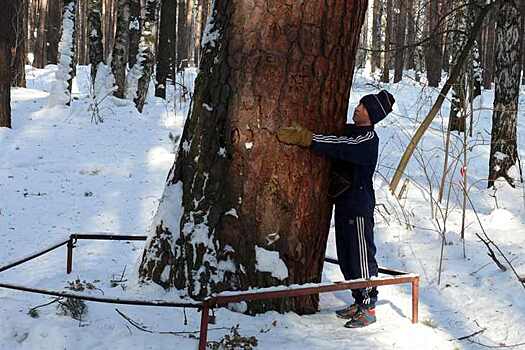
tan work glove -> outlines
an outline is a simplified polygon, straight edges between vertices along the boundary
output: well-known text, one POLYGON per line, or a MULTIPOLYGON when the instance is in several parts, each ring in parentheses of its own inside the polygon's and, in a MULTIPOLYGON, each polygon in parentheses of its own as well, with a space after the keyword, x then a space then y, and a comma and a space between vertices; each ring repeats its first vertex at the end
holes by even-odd
POLYGON ((292 126, 279 129, 277 136, 280 142, 291 145, 296 145, 304 147, 309 147, 312 142, 313 133, 309 130, 296 123, 295 122, 292 126))

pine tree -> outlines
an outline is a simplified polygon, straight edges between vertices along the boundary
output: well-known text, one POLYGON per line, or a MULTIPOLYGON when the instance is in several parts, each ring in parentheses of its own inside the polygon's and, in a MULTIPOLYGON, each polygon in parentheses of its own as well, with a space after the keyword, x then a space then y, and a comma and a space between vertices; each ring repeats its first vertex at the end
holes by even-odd
POLYGON ((11 128, 11 108, 10 104, 11 100, 11 61, 13 57, 12 50, 15 46, 15 38, 12 26, 15 21, 17 7, 20 7, 20 0, 16 0, 6 3, 0 12, 0 128, 3 127, 11 128))
MULTIPOLYGON (((153 230, 145 249, 140 271, 143 280, 151 280, 166 288, 173 287, 183 290, 191 297, 201 299, 213 292, 320 281, 331 216, 331 204, 327 196, 329 176, 329 160, 308 151, 279 143, 275 135, 279 128, 297 121, 320 133, 340 132, 345 124, 358 40, 366 9, 366 0, 350 0, 291 2, 284 6, 281 0, 257 0, 249 2, 215 1, 208 27, 203 38, 203 55, 196 82, 191 112, 185 125, 176 160, 168 176, 166 187, 154 220, 153 230), (265 261, 278 267, 272 270, 264 266, 265 261), (280 28, 294 28, 294 35, 280 28)), ((250 302, 248 312, 280 311, 291 310, 301 313, 317 312, 318 296, 250 302)))

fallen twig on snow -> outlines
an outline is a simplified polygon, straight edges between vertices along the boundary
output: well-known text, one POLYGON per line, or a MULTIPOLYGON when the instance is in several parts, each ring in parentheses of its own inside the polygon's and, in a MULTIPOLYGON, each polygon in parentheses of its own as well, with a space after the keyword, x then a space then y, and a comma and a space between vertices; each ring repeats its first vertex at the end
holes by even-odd
MULTIPOLYGON (((116 308, 115 311, 133 326, 138 329, 145 332, 153 334, 166 334, 180 336, 187 335, 191 335, 199 333, 201 331, 154 331, 149 329, 145 326, 136 321, 135 321, 128 316, 126 315, 116 308)), ((209 328, 208 330, 228 330, 231 328, 223 327, 217 327, 213 328, 209 328)))

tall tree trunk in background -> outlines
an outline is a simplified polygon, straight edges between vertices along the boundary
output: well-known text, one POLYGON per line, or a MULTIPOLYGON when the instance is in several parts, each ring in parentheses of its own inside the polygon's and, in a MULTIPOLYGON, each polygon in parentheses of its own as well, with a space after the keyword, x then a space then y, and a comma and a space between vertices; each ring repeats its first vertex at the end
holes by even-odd
POLYGON ((76 38, 75 31, 76 0, 64 0, 63 12, 61 30, 61 37, 59 45, 59 58, 57 68, 56 77, 51 89, 48 101, 50 107, 67 105, 65 106, 69 106, 71 102, 72 81, 76 73, 76 68, 75 51, 76 47, 75 42, 76 38))
POLYGON ((483 29, 482 34, 483 42, 482 46, 483 50, 482 60, 483 64, 483 84, 484 88, 489 90, 492 89, 492 83, 494 78, 495 60, 495 52, 494 54, 495 46, 495 17, 494 12, 487 17, 487 22, 483 29))
POLYGON ((103 20, 104 42, 104 61, 108 63, 114 44, 115 18, 116 9, 115 4, 115 0, 103 0, 103 20))
POLYGON ((515 165, 518 158, 517 145, 517 119, 520 77, 520 38, 519 34, 520 28, 520 16, 518 0, 503 0, 499 6, 497 15, 495 61, 495 90, 494 109, 492 121, 491 146, 489 164, 489 175, 488 188, 492 187, 499 177, 505 178, 510 185, 514 186, 513 174, 509 174, 509 169, 515 165))
POLYGON ((138 111, 142 113, 144 104, 147 96, 149 84, 153 73, 154 61, 154 52, 156 41, 156 20, 159 2, 161 0, 146 0, 144 20, 140 41, 143 46, 140 50, 141 51, 142 61, 138 61, 134 66, 140 66, 136 95, 134 101, 138 111))
POLYGON ((10 65, 12 58, 12 51, 11 49, 15 47, 15 38, 13 28, 13 22, 15 24, 16 10, 21 7, 20 0, 13 0, 3 4, 0 14, 0 128, 4 127, 11 128, 11 108, 10 104, 11 100, 11 69, 10 65))
POLYGON ((398 0, 396 6, 397 6, 396 17, 396 42, 395 61, 394 84, 402 80, 403 70, 404 70, 405 52, 405 38, 406 34, 407 12, 407 0, 398 0))
POLYGON ((405 50, 405 63, 406 69, 415 69, 415 57, 414 59, 415 51, 414 44, 416 40, 416 17, 414 5, 414 0, 405 0, 406 5, 407 23, 406 44, 407 46, 405 50))
POLYGON ((115 78, 115 83, 118 89, 114 92, 114 96, 121 98, 125 97, 126 72, 127 68, 129 39, 130 9, 129 0, 118 0, 117 13, 117 24, 115 38, 115 44, 113 50, 111 64, 112 71, 115 78))
POLYGON ((165 98, 166 96, 166 88, 167 78, 173 70, 173 66, 175 63, 175 56, 172 56, 176 42, 176 19, 177 9, 175 1, 171 0, 162 0, 161 7, 161 13, 159 37, 157 60, 156 73, 155 96, 165 98))
POLYGON ((377 69, 381 68, 381 53, 380 51, 382 47, 381 43, 382 33, 382 27, 381 23, 383 8, 382 0, 373 0, 373 9, 372 40, 371 69, 372 74, 377 69))
POLYGON ((37 15, 38 11, 37 6, 38 0, 27 0, 28 2, 27 7, 28 5, 27 21, 28 29, 28 33, 26 47, 27 52, 28 56, 28 63, 34 66, 35 39, 35 27, 37 24, 37 15))
POLYGON ((95 92, 95 84, 97 72, 99 64, 103 62, 103 45, 102 40, 103 36, 102 29, 102 5, 101 0, 89 0, 88 9, 88 22, 89 44, 89 62, 91 66, 91 80, 94 94, 95 92))
POLYGON ((357 54, 356 59, 356 68, 364 68, 366 65, 368 53, 367 51, 368 43, 368 16, 365 15, 364 22, 361 28, 361 32, 359 41, 357 54))
POLYGON ((49 2, 48 8, 47 33, 47 39, 48 43, 47 52, 47 64, 57 64, 58 60, 58 47, 60 39, 60 31, 62 18, 62 14, 63 4, 62 0, 54 0, 49 2))
POLYGON ((383 67, 381 81, 387 84, 390 80, 390 72, 391 58, 392 54, 390 50, 392 47, 391 43, 392 39, 393 23, 393 0, 387 0, 386 5, 386 17, 385 40, 385 47, 383 67))
POLYGON ((87 65, 89 61, 89 51, 88 47, 90 43, 89 37, 90 37, 88 30, 89 25, 88 20, 89 16, 88 5, 88 0, 78 0, 77 11, 77 18, 76 22, 77 40, 76 38, 77 49, 76 51, 78 64, 83 65, 87 65))
MULTIPOLYGON (((298 121, 316 132, 327 133, 341 132, 345 124, 357 46, 367 4, 365 0, 349 0, 294 2, 284 3, 280 0, 256 0, 250 1, 214 1, 212 35, 203 42, 203 57, 195 85, 193 108, 185 125, 176 160, 168 176, 166 187, 155 218, 153 231, 146 245, 140 271, 143 280, 151 280, 166 288, 175 287, 200 300, 212 292, 288 284, 320 282, 332 209, 327 193, 330 169, 328 160, 307 150, 279 143, 275 135, 279 127, 298 121)), ((318 295, 251 302, 246 312, 252 313, 273 310, 309 313, 318 311, 318 295)))
POLYGON ((177 17, 178 15, 177 32, 177 59, 176 57, 177 71, 184 70, 189 64, 189 58, 190 42, 191 30, 190 23, 188 23, 188 10, 191 0, 178 0, 177 17))
POLYGON ((193 50, 194 66, 198 67, 200 59, 200 47, 201 41, 202 27, 206 24, 202 20, 203 16, 202 15, 204 3, 204 0, 195 0, 195 6, 194 23, 193 34, 194 38, 193 45, 193 50))
POLYGON ((46 26, 48 6, 48 0, 40 0, 39 5, 38 25, 36 29, 35 45, 34 58, 34 66, 38 68, 44 68, 47 62, 47 49, 46 44, 47 40, 46 35, 46 26))
POLYGON ((130 5, 129 32, 128 64, 131 68, 136 62, 136 58, 138 51, 140 36, 142 25, 140 0, 129 0, 130 5))
POLYGON ((438 87, 441 80, 442 60, 442 35, 440 32, 442 29, 439 24, 440 16, 440 0, 430 0, 428 6, 427 15, 428 31, 430 39, 426 52, 426 66, 428 85, 432 87, 438 87))
MULTIPOLYGON (((452 95, 448 129, 460 132, 465 132, 465 114, 461 112, 465 108, 467 89, 467 75, 465 74, 469 68, 466 61, 460 75, 452 87, 452 95)), ((462 50, 467 40, 465 33, 468 32, 468 7, 466 7, 468 0, 459 0, 455 5, 457 8, 453 15, 452 26, 453 30, 449 37, 450 41, 450 53, 454 61, 457 58, 462 50)))
POLYGON ((14 37, 14 56, 12 56, 11 67, 11 86, 26 87, 25 62, 26 64, 26 49, 27 27, 27 0, 17 0, 13 2, 14 16, 11 27, 14 37))

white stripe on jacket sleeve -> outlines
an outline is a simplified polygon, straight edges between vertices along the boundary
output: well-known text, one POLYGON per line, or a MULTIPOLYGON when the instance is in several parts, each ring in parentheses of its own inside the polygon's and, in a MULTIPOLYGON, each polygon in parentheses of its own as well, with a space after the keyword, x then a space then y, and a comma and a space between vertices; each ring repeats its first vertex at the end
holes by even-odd
POLYGON ((326 135, 322 135, 314 134, 312 140, 316 142, 324 143, 339 144, 349 144, 353 145, 362 143, 370 140, 374 138, 374 131, 370 131, 365 134, 354 137, 338 136, 326 135))

